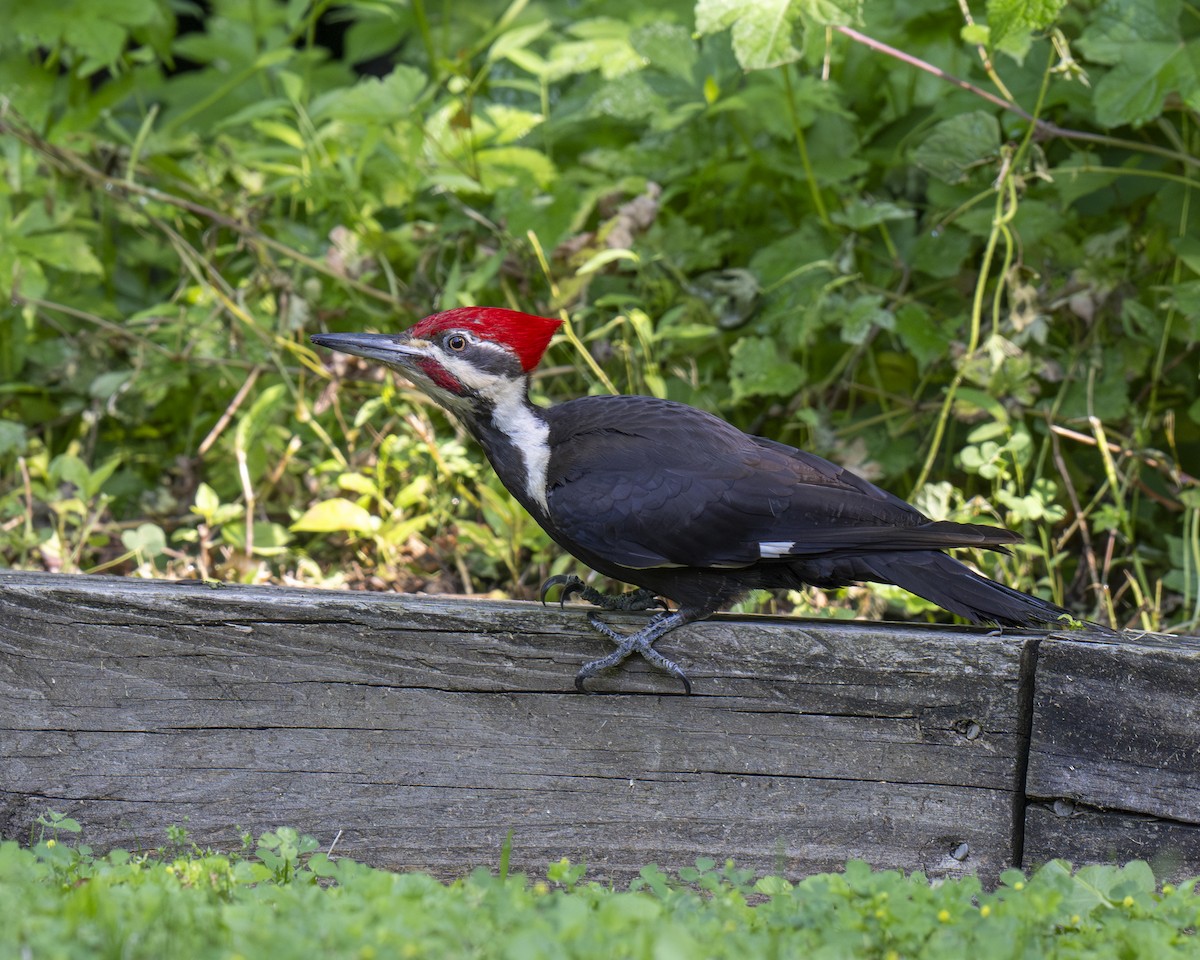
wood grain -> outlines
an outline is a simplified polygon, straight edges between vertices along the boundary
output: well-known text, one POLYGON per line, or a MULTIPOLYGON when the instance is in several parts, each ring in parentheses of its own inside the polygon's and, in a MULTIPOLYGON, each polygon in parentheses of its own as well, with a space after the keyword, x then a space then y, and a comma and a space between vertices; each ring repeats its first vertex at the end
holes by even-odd
MULTIPOLYGON (((675 682, 638 661, 594 682, 603 695, 574 694, 573 675, 582 662, 606 652, 606 642, 585 627, 583 608, 544 608, 534 604, 0 572, 0 836, 27 839, 35 817, 49 807, 77 817, 93 847, 151 847, 163 842, 167 825, 184 823, 199 842, 236 846, 238 832, 290 825, 328 845, 341 831, 337 852, 379 865, 453 876, 496 861, 506 832, 514 831, 513 867, 539 874, 562 855, 589 864, 588 877, 623 879, 650 861, 674 870, 706 855, 764 872, 811 873, 859 857, 879 866, 993 877, 1013 861, 1027 721, 1020 716, 1022 653, 1031 637, 962 628, 722 617, 673 632, 661 646, 687 668, 697 694, 683 697, 675 682)), ((620 628, 639 621, 630 615, 608 618, 620 628)))
POLYGON ((1031 798, 1026 859, 1041 860, 1056 857, 1086 861, 1133 857, 1172 864, 1173 873, 1200 874, 1200 638, 1136 635, 1108 638, 1051 637, 1039 646, 1026 793, 1031 798))

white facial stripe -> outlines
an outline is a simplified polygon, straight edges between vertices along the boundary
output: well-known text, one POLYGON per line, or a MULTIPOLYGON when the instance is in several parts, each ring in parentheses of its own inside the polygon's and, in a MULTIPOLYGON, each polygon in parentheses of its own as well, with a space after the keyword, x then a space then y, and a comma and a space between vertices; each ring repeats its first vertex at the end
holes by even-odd
POLYGON ((494 401, 493 424, 497 429, 506 434, 520 452, 526 467, 526 493, 548 513, 546 494, 548 461, 550 456, 549 438, 549 424, 530 411, 525 401, 525 384, 521 381, 498 380, 501 389, 492 391, 490 398, 494 401))
MULTIPOLYGON (((505 434, 520 452, 526 468, 526 493, 547 512, 546 477, 550 452, 548 440, 549 425, 530 411, 525 402, 526 387, 523 379, 511 379, 483 371, 455 354, 435 348, 438 361, 462 384, 493 403, 492 422, 496 429, 505 434)), ((482 341, 480 345, 500 351, 504 349, 482 341)))
POLYGON ((759 543, 760 557, 764 559, 777 559, 791 555, 795 548, 795 541, 766 541, 759 543))
MULTIPOLYGON (((426 352, 433 357, 463 385, 489 398, 491 389, 504 378, 484 370, 465 360, 458 354, 433 344, 426 352)), ((509 354, 504 348, 481 340, 475 346, 493 351, 499 354, 509 354)))

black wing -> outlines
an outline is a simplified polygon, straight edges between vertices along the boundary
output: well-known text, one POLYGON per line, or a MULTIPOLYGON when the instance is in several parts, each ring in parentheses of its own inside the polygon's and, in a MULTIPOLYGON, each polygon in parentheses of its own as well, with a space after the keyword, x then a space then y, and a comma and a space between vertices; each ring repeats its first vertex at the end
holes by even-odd
POLYGON ((716 417, 694 408, 653 398, 623 396, 584 398, 548 409, 552 453, 547 477, 549 518, 567 539, 590 552, 627 568, 670 566, 737 568, 760 562, 857 555, 882 550, 937 549, 950 546, 997 545, 1019 539, 1005 530, 931 521, 909 504, 820 457, 774 442, 749 436, 716 417))

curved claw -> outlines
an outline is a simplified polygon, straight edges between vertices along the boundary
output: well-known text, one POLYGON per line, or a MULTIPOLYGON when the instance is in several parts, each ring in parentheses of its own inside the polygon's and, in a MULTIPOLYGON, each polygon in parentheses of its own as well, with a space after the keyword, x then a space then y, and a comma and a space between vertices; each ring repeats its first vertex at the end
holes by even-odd
MULTIPOLYGON (((692 694, 692 686, 687 676, 677 664, 665 657, 648 658, 648 660, 682 682, 685 694, 689 696, 692 694)), ((585 681, 591 678, 599 670, 615 664, 604 663, 595 670, 588 670, 602 661, 594 661, 585 665, 576 675, 574 682, 577 692, 584 694, 593 693, 585 688, 585 681)))
POLYGON ((620 634, 593 614, 588 616, 589 626, 617 643, 617 649, 605 657, 585 663, 576 675, 575 686, 578 692, 586 694, 585 681, 601 671, 618 665, 634 653, 639 654, 655 667, 682 681, 686 695, 692 694, 691 684, 684 672, 676 663, 653 648, 652 644, 666 632, 688 621, 682 613, 676 613, 671 615, 657 615, 644 630, 628 636, 620 634))
POLYGON ((539 592, 539 598, 543 604, 547 605, 546 596, 555 587, 559 586, 564 587, 560 596, 560 608, 565 608, 565 604, 571 596, 582 591, 585 585, 581 578, 573 574, 560 574, 549 577, 542 585, 539 592))

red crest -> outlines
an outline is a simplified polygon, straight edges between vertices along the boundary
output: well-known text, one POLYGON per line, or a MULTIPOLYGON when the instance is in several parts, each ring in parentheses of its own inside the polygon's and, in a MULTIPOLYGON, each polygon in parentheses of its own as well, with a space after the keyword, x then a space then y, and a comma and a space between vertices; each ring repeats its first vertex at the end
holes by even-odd
POLYGON ((500 308, 484 307, 462 307, 429 316, 421 320, 408 331, 411 336, 422 339, 429 339, 445 330, 454 329, 468 330, 480 337, 507 346, 517 356, 526 372, 532 371, 539 363, 552 337, 561 325, 562 321, 500 308))

